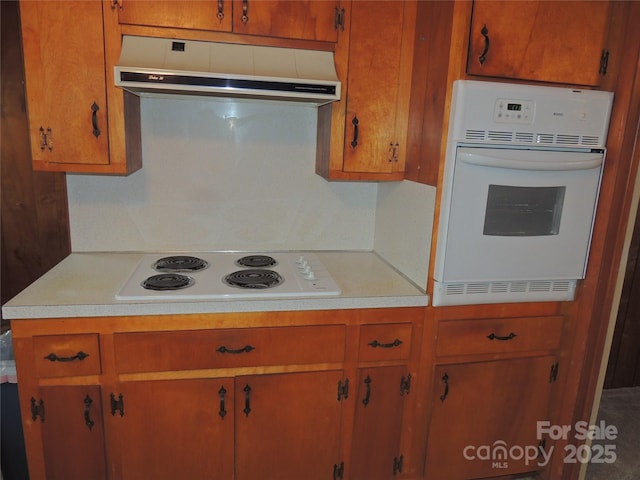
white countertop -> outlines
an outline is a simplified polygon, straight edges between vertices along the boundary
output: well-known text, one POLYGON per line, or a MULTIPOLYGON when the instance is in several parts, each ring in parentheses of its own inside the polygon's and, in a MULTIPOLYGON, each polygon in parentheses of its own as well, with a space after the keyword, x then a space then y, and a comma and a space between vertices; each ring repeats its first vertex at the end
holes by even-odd
POLYGON ((143 255, 150 252, 132 253, 113 253, 91 252, 73 253, 2 307, 3 319, 14 319, 176 314, 340 309, 427 306, 429 300, 427 295, 372 252, 348 252, 315 252, 342 290, 340 296, 304 298, 240 300, 210 300, 204 301, 182 300, 124 301, 116 300, 115 296, 143 255))

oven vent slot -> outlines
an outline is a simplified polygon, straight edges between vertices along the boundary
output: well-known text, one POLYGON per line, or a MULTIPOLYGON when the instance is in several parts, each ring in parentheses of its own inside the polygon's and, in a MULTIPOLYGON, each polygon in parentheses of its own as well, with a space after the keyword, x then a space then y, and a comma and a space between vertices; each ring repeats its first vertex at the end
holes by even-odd
POLYGON ((488 140, 495 141, 511 142, 513 139, 513 133, 508 131, 489 131, 488 134, 488 140))
POLYGON ((570 301, 574 299, 577 280, 534 280, 532 281, 509 281, 454 283, 441 283, 436 281, 434 285, 433 306, 480 304, 503 302, 556 301, 570 301))
POLYGON ((516 132, 515 135, 515 141, 521 143, 533 143, 534 141, 534 137, 533 133, 527 132, 516 132))
POLYGON ((542 134, 538 133, 540 134, 536 134, 536 143, 539 144, 547 144, 552 145, 554 142, 554 135, 552 134, 542 134))
POLYGON ((486 140, 485 139, 485 134, 486 134, 485 130, 476 130, 468 129, 470 130, 466 130, 465 136, 465 140, 480 141, 486 140))
POLYGON ((580 137, 577 135, 563 135, 559 134, 556 138, 556 143, 560 145, 579 145, 580 143, 580 137))
POLYGON ((586 146, 599 146, 602 144, 600 138, 597 136, 590 136, 586 135, 582 137, 582 144, 586 146))

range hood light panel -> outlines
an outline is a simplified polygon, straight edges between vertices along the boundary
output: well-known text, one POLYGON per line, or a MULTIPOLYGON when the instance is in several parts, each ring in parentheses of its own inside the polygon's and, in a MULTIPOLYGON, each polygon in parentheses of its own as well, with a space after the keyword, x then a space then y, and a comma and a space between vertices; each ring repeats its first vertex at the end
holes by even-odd
POLYGON ((311 103, 320 105, 339 100, 341 84, 337 77, 332 52, 280 48, 195 41, 181 41, 159 38, 124 36, 120 60, 115 69, 115 85, 137 94, 148 93, 164 93, 242 97, 249 98, 268 98, 311 103))

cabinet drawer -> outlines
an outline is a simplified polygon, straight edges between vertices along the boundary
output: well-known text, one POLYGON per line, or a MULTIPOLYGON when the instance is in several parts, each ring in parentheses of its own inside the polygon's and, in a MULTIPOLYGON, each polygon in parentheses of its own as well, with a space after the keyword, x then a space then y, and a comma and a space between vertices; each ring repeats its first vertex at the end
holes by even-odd
POLYGON ((39 336, 33 337, 33 344, 37 374, 41 378, 49 377, 76 376, 97 374, 101 373, 99 338, 98 334, 80 334, 76 335, 39 336))
POLYGON ((230 368, 234 367, 341 362, 344 358, 345 350, 345 327, 341 325, 325 326, 279 327, 268 328, 205 330, 193 331, 124 333, 115 335, 116 368, 120 373, 219 368, 230 368))
POLYGON ((395 360, 409 358, 411 349, 412 324, 392 324, 370 325, 363 325, 360 330, 359 353, 358 358, 362 361, 395 360))
POLYGON ((542 350, 554 350, 559 347, 562 330, 563 318, 559 316, 551 317, 533 317, 498 319, 464 320, 441 321, 438 327, 438 337, 436 351, 438 356, 502 353, 542 350))

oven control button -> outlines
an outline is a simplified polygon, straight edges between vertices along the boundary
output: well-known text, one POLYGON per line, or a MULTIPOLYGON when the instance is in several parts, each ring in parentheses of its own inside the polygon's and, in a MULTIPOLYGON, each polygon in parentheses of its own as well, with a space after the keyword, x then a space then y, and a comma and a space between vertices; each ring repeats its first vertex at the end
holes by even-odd
POLYGON ((315 274, 311 269, 311 271, 303 273, 303 277, 307 280, 315 280, 316 278, 315 274))

